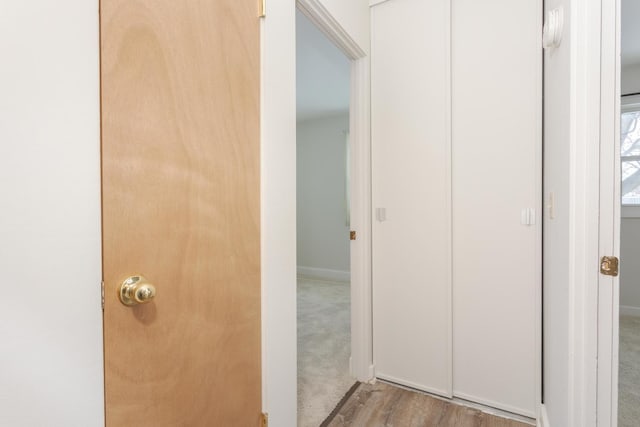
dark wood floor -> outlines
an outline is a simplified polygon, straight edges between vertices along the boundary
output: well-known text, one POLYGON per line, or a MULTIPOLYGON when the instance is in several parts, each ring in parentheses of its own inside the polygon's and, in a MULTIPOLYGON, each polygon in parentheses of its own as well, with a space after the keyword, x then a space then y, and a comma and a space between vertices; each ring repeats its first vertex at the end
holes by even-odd
POLYGON ((423 394, 406 390, 379 382, 374 385, 366 384, 361 384, 342 406, 331 421, 324 425, 331 427, 341 427, 345 426, 356 427, 532 427, 527 424, 487 414, 475 409, 452 403, 423 394))

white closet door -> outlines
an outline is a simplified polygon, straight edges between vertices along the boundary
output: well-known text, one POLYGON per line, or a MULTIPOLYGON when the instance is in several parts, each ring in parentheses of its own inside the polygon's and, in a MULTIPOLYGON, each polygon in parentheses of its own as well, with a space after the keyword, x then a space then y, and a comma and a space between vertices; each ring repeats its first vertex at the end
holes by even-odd
POLYGON ((373 231, 373 265, 374 359, 377 377, 446 396, 451 396, 450 188, 449 57, 450 9, 449 0, 391 0, 372 8, 372 117, 374 226, 373 231))
POLYGON ((529 416, 535 416, 539 355, 538 333, 539 315, 540 264, 541 134, 541 38, 540 17, 542 9, 540 0, 454 0, 452 4, 452 90, 453 236, 453 276, 454 396, 529 416), (523 225, 522 209, 536 208, 535 225, 523 225))

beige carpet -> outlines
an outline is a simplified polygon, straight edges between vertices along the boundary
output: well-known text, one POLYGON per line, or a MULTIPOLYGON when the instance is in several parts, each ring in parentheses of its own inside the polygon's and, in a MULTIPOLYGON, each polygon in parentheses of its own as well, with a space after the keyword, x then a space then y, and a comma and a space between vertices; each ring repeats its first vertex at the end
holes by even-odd
POLYGON ((625 316, 621 316, 620 321, 619 375, 619 406, 618 427, 636 427, 640 426, 640 317, 625 316))
POLYGON ((318 427, 331 412, 355 382, 349 375, 350 339, 350 287, 348 283, 336 283, 300 278, 298 278, 298 287, 298 427, 318 427))

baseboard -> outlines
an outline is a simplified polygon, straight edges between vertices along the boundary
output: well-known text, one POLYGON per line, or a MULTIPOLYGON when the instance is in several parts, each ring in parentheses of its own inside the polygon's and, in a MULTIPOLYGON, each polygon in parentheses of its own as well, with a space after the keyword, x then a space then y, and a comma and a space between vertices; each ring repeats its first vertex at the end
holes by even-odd
POLYGON ((546 407, 545 405, 541 405, 540 411, 540 415, 538 418, 537 423, 537 427, 551 427, 550 422, 549 424, 548 417, 546 407))
POLYGON ((343 282, 350 282, 350 272, 344 271, 335 270, 318 268, 311 267, 297 266, 297 272, 298 276, 307 278, 343 282))
POLYGON ((375 365, 371 364, 372 365, 369 365, 368 371, 369 381, 375 381, 375 365))
POLYGON ((620 305, 619 310, 621 315, 631 316, 640 317, 640 307, 628 306, 626 306, 620 305))

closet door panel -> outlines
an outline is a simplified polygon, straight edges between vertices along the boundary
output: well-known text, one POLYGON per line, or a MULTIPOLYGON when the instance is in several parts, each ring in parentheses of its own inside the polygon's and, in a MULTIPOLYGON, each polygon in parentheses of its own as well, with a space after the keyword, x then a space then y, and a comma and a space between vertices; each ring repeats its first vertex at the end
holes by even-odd
POLYGON ((535 416, 539 355, 538 341, 540 272, 539 218, 530 218, 532 225, 523 225, 522 209, 536 208, 536 216, 540 217, 541 165, 541 71, 540 23, 541 5, 540 0, 455 0, 452 4, 452 101, 453 227, 453 388, 456 396, 528 416, 535 416))
POLYGON ((450 203, 450 174, 449 53, 450 11, 449 0, 391 0, 372 8, 372 121, 373 167, 373 292, 374 360, 377 377, 446 396, 451 396, 450 203))

